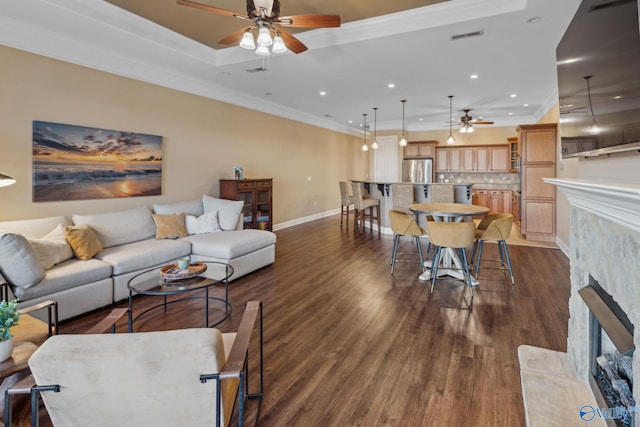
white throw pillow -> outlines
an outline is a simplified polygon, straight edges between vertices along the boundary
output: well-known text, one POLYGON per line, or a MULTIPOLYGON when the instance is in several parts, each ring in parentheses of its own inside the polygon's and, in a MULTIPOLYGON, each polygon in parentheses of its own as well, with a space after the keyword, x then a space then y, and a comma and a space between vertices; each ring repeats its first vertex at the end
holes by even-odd
POLYGON ((73 257, 73 252, 66 239, 63 226, 60 223, 55 229, 41 239, 28 239, 29 242, 33 247, 44 269, 47 270, 57 264, 73 257))
POLYGON ((237 225, 244 205, 244 201, 235 201, 224 199, 215 198, 207 195, 202 195, 204 211, 205 213, 209 212, 218 211, 218 218, 221 230, 230 231, 235 230, 237 225))
POLYGON ((187 215, 185 218, 185 223, 188 235, 191 235, 209 233, 222 231, 219 224, 218 217, 218 212, 217 210, 209 212, 198 217, 191 215, 187 215))
POLYGON ((18 287, 28 287, 34 285, 42 280, 46 274, 36 252, 24 236, 12 233, 0 234, 0 272, 7 280, 11 284, 18 287))

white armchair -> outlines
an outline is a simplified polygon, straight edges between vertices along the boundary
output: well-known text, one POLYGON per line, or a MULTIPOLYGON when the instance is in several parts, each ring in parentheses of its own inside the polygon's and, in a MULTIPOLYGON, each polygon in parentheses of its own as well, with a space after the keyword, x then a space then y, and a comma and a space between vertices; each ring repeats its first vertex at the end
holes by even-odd
MULTIPOLYGON (((6 392, 6 408, 10 407, 11 396, 21 393, 32 393, 32 425, 37 425, 37 401, 40 394, 53 424, 57 426, 152 426, 165 425, 216 426, 229 425, 236 398, 239 406, 239 426, 243 421, 244 402, 246 398, 261 398, 263 393, 262 352, 262 309, 260 301, 247 302, 238 332, 226 334, 215 328, 199 328, 152 332, 104 334, 57 335, 50 338, 36 351, 29 361, 34 384, 20 383, 6 392), (250 338, 259 317, 259 392, 248 394, 248 353, 250 338)), ((4 418, 10 421, 7 408, 4 418)))

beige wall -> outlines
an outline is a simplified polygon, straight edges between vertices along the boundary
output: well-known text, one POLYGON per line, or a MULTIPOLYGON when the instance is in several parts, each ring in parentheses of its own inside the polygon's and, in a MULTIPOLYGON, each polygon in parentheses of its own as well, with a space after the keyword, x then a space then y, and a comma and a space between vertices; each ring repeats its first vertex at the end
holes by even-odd
POLYGON ((219 192, 218 178, 231 178, 232 166, 243 166, 246 178, 270 177, 274 179, 274 224, 285 223, 339 208, 340 200, 337 182, 369 171, 369 156, 362 154, 359 138, 176 91, 0 46, 0 172, 16 178, 18 183, 0 189, 0 220, 117 210, 129 207, 197 198, 203 193, 217 196, 219 192), (163 187, 161 196, 40 203, 32 203, 32 120, 46 121, 159 135, 163 135, 163 187))

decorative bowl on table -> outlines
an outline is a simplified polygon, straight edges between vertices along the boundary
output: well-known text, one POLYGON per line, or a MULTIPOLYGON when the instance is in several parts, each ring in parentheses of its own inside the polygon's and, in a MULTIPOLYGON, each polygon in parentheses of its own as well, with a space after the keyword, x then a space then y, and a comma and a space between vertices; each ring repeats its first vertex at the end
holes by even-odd
POLYGON ((162 281, 165 283, 172 282, 180 280, 187 279, 197 276, 203 273, 207 270, 206 264, 197 262, 193 262, 195 263, 190 263, 187 269, 180 269, 177 264, 172 264, 164 266, 160 270, 162 281))

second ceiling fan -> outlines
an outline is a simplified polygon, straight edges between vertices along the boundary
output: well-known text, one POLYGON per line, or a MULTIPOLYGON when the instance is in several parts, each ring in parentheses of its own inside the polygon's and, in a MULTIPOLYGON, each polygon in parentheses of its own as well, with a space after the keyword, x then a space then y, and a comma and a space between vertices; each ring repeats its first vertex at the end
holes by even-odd
POLYGON ((225 37, 218 42, 222 44, 231 44, 240 43, 240 46, 249 49, 256 49, 256 53, 262 55, 269 55, 268 47, 273 45, 273 53, 282 53, 288 49, 297 54, 306 51, 307 47, 300 41, 280 27, 305 28, 318 28, 339 27, 341 23, 339 15, 321 15, 315 14, 284 16, 280 16, 280 0, 247 0, 247 15, 188 0, 176 0, 178 4, 226 16, 231 16, 246 21, 253 21, 252 25, 243 28, 225 37), (259 35, 254 43, 253 30, 259 35))

